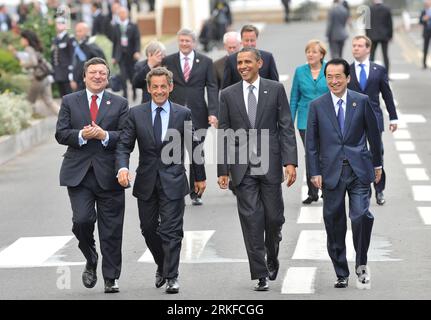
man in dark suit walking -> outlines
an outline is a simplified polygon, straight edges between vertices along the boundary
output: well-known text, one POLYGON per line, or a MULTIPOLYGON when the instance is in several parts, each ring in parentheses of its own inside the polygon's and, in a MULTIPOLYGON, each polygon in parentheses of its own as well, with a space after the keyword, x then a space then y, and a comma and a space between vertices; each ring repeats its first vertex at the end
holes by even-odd
POLYGON ((346 255, 346 249, 345 238, 347 229, 346 220, 345 197, 347 191, 349 198, 349 216, 351 220, 354 246, 356 253, 355 271, 358 276, 357 281, 358 289, 370 289, 370 275, 367 263, 367 255, 374 218, 369 209, 369 193, 371 181, 379 182, 381 175, 382 167, 381 140, 377 120, 367 96, 347 89, 347 85, 350 80, 350 73, 349 64, 344 59, 333 59, 326 64, 325 75, 330 92, 312 101, 309 108, 306 138, 306 157, 313 184, 323 192, 323 215, 327 237, 327 248, 334 267, 337 278, 334 288, 346 288, 348 284, 349 270, 346 255), (367 140, 372 151, 368 151, 367 140))
POLYGON ((333 6, 328 13, 326 33, 330 49, 331 58, 341 58, 343 53, 343 49, 345 41, 348 37, 346 26, 349 18, 349 14, 348 10, 344 7, 340 0, 334 0, 333 6))
POLYGON ((388 45, 389 41, 391 41, 393 34, 393 29, 392 16, 391 9, 383 3, 383 0, 374 0, 373 4, 370 8, 370 29, 366 29, 366 35, 370 38, 372 42, 370 60, 373 61, 375 60, 375 54, 377 47, 379 43, 381 44, 384 62, 387 71, 389 74, 389 68, 388 45))
MULTIPOLYGON (((133 78, 135 63, 139 60, 141 47, 140 36, 139 30, 136 24, 129 22, 129 14, 127 8, 121 7, 118 11, 119 23, 114 26, 113 37, 113 49, 112 62, 119 65, 122 81, 123 96, 127 99, 128 95, 127 88, 127 81, 133 82, 133 78)), ((136 91, 133 86, 133 100, 136 100, 136 91)))
MULTIPOLYGON (((272 53, 259 49, 260 55, 262 57, 262 61, 263 65, 259 70, 259 76, 263 78, 272 80, 277 81, 279 80, 279 76, 274 58, 272 53)), ((223 84, 223 89, 242 80, 242 78, 238 71, 237 66, 237 53, 230 55, 226 61, 225 66, 223 84)), ((256 48, 257 44, 257 39, 259 35, 259 30, 255 26, 251 25, 244 25, 241 30, 240 34, 242 47, 249 47, 256 48)))
MULTIPOLYGON (((213 64, 211 59, 206 56, 199 53, 194 50, 196 43, 196 36, 194 32, 188 29, 182 29, 177 33, 178 39, 179 52, 169 55, 162 60, 162 65, 173 73, 174 88, 170 96, 172 101, 178 104, 185 106, 191 110, 192 117, 194 128, 204 134, 210 125, 217 127, 218 105, 218 93, 213 72, 213 64), (207 91, 207 97, 208 105, 205 100, 205 88, 207 91)), ((195 193, 193 186, 195 180, 193 166, 191 166, 189 179, 191 192, 190 196, 192 200, 192 205, 202 205, 202 201, 201 196, 195 193)), ((201 143, 204 143, 205 135, 201 136, 201 143)))
POLYGON ((296 181, 297 151, 295 134, 288 101, 283 84, 259 77, 259 69, 263 63, 259 50, 247 46, 238 52, 237 59, 238 71, 244 80, 223 90, 220 97, 219 129, 219 135, 218 170, 218 184, 223 190, 228 188, 230 174, 236 191, 238 211, 249 262, 251 280, 258 279, 254 291, 265 291, 269 290, 268 279, 275 280, 279 269, 278 253, 282 227, 285 220, 281 184, 286 177, 288 187, 296 181))
POLYGON ((115 151, 121 130, 125 124, 128 112, 128 105, 127 100, 107 92, 105 89, 108 83, 109 71, 105 60, 98 58, 91 58, 84 66, 86 89, 64 96, 58 117, 55 137, 59 143, 68 146, 60 171, 60 185, 67 187, 73 213, 73 226, 72 230, 79 242, 79 247, 87 261, 82 277, 83 285, 89 289, 95 286, 97 279, 97 270, 98 256, 93 235, 95 223, 97 220, 102 258, 102 271, 105 282, 105 293, 119 292, 118 279, 120 275, 122 258, 121 251, 124 214, 124 188, 117 183, 115 168, 115 151))
POLYGON ((56 20, 56 37, 52 40, 51 55, 51 63, 53 67, 53 74, 54 80, 58 85, 61 97, 72 92, 71 83, 73 79, 73 57, 74 53, 73 38, 68 34, 67 27, 67 20, 63 17, 58 17, 56 20))
POLYGON ((217 84, 220 91, 223 87, 223 83, 225 63, 228 57, 233 54, 240 50, 241 44, 240 35, 235 31, 230 31, 225 33, 223 37, 223 41, 225 52, 226 50, 226 55, 217 60, 213 62, 214 69, 214 73, 216 77, 217 84))
POLYGON ((424 9, 421 11, 419 21, 423 26, 423 31, 422 35, 424 40, 423 47, 423 69, 427 69, 427 59, 428 49, 431 37, 431 0, 425 0, 424 3, 424 9))
MULTIPOLYGON (((381 136, 384 130, 384 119, 382 110, 380 106, 380 94, 381 92, 390 120, 389 129, 392 133, 397 130, 397 126, 398 118, 392 92, 389 83, 387 71, 383 66, 370 62, 369 56, 372 41, 366 36, 360 35, 353 38, 352 47, 352 51, 355 62, 350 65, 351 80, 348 85, 348 88, 357 92, 362 93, 368 96, 370 104, 373 109, 378 121, 379 129, 381 136)), ((382 167, 382 176, 379 183, 374 185, 376 195, 376 201, 378 205, 383 205, 385 201, 383 192, 385 188, 386 180, 385 170, 382 167)), ((382 149, 382 158, 383 156, 383 147, 382 149)))
MULTIPOLYGON (((138 205, 141 231, 157 265, 155 286, 159 289, 167 280, 166 293, 179 293, 178 270, 180 257, 181 243, 183 236, 183 219, 185 204, 184 197, 189 193, 189 189, 185 172, 183 147, 186 146, 192 160, 192 151, 198 142, 193 140, 192 116, 190 110, 168 100, 169 94, 173 88, 173 73, 163 67, 156 67, 147 74, 148 91, 152 97, 151 101, 137 106, 131 109, 129 118, 120 138, 116 154, 116 165, 118 172, 118 182, 125 187, 129 184, 130 178, 128 171, 130 154, 133 150, 137 139, 139 150, 139 164, 133 191, 133 195, 138 198, 138 205)), ((206 185, 205 171, 203 165, 203 158, 193 159, 192 163, 195 173, 194 191, 200 195, 204 192, 206 185)))

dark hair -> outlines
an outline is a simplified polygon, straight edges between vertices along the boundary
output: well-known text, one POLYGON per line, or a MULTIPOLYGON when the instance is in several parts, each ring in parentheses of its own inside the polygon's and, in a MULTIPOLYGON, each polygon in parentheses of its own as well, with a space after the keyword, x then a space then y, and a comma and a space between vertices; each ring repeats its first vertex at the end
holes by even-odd
POLYGON ((254 55, 256 59, 256 61, 258 61, 262 59, 260 51, 258 49, 251 47, 243 47, 238 53, 238 54, 244 52, 252 52, 254 55))
POLYGON ((154 76, 166 76, 168 83, 171 84, 173 83, 173 73, 165 67, 158 67, 151 69, 151 70, 148 74, 147 72, 146 80, 148 87, 151 83, 151 78, 154 76))
POLYGON ((343 65, 344 67, 344 73, 346 76, 347 78, 350 74, 350 68, 349 63, 345 60, 341 58, 336 58, 327 62, 327 63, 324 70, 325 78, 326 76, 326 71, 329 65, 343 65))
POLYGON ((103 58, 98 57, 94 57, 85 62, 84 67, 84 77, 87 70, 90 65, 97 65, 101 64, 105 65, 108 71, 108 76, 107 74, 108 78, 110 74, 110 70, 109 67, 107 63, 103 58))
POLYGON ((259 35, 259 30, 253 25, 244 25, 242 28, 240 34, 242 39, 242 37, 244 32, 255 32, 257 38, 259 35))
POLYGON ((41 42, 38 37, 33 31, 27 30, 22 30, 20 34, 21 37, 26 39, 31 47, 37 51, 42 52, 43 50, 41 42))

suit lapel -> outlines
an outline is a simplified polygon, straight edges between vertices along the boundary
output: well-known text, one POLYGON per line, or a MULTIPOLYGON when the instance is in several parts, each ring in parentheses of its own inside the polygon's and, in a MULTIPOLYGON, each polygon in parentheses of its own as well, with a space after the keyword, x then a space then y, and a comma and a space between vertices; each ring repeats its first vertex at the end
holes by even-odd
POLYGON ((373 77, 374 78, 377 71, 377 69, 374 63, 370 63, 369 75, 368 76, 366 86, 364 91, 365 91, 369 88, 368 87, 372 81, 373 77))
POLYGON ((174 56, 175 60, 175 63, 179 77, 181 80, 184 85, 186 82, 184 78, 184 75, 182 70, 180 57, 180 53, 178 52, 179 53, 174 56))
POLYGON ((260 78, 259 92, 258 105, 257 103, 256 119, 255 128, 258 128, 259 123, 262 118, 262 114, 265 108, 266 103, 267 99, 267 95, 270 94, 269 90, 264 79, 260 78))
POLYGON ((357 106, 358 102, 353 99, 352 98, 350 94, 349 90, 347 91, 346 106, 346 114, 344 130, 344 137, 347 137, 352 120, 353 117, 357 106))
POLYGON ((144 127, 147 131, 147 133, 151 140, 153 145, 157 144, 156 143, 154 135, 152 117, 151 102, 147 102, 145 105, 144 112, 144 127))
POLYGON ((100 124, 102 120, 109 111, 111 106, 111 95, 106 90, 103 95, 102 100, 99 106, 99 108, 96 119, 96 123, 99 124, 100 124))
MULTIPOLYGON (((350 77, 350 81, 353 82, 353 86, 358 90, 360 91, 358 92, 363 92, 358 81, 355 64, 353 63, 351 68, 350 70, 351 72, 350 77)), ((367 82, 368 84, 368 81, 367 82)))
POLYGON ((81 112, 79 112, 83 115, 84 119, 84 122, 88 124, 91 124, 91 119, 90 108, 89 103, 87 98, 86 89, 82 90, 80 95, 77 96, 77 100, 79 108, 81 112))
POLYGON ((164 145, 168 143, 169 141, 170 140, 166 140, 166 136, 167 136, 170 129, 173 129, 177 127, 175 125, 176 121, 176 117, 177 109, 173 106, 171 102, 169 100, 170 107, 170 111, 169 115, 168 126, 167 131, 162 142, 163 144, 164 145))
POLYGON ((326 102, 325 105, 324 103, 325 113, 328 117, 330 121, 336 130, 341 139, 342 139, 342 136, 341 131, 339 126, 338 121, 336 117, 335 110, 333 103, 332 98, 330 93, 327 93, 326 96, 326 102))
POLYGON ((195 50, 194 55, 194 59, 191 71, 190 70, 189 81, 187 82, 190 82, 193 75, 197 73, 198 71, 201 59, 199 59, 198 52, 197 54, 195 50))
POLYGON ((235 99, 238 103, 236 104, 239 112, 241 115, 244 121, 247 125, 247 128, 251 128, 250 120, 249 120, 245 103, 244 98, 243 89, 242 91, 243 85, 243 81, 241 81, 236 84, 235 91, 235 99))

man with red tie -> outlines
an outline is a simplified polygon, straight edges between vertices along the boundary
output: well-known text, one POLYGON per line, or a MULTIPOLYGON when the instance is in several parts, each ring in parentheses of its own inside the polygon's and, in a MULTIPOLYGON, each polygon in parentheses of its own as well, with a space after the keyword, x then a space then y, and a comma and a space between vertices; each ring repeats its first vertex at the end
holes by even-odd
POLYGON ((82 280, 85 287, 90 288, 94 287, 97 281, 97 270, 98 256, 93 235, 95 223, 97 220, 102 260, 102 272, 105 283, 105 293, 114 293, 119 291, 118 280, 121 270, 121 250, 125 200, 124 189, 117 181, 115 169, 115 151, 120 132, 125 124, 129 109, 127 100, 114 94, 108 93, 105 89, 108 84, 109 70, 105 60, 101 58, 93 58, 84 63, 84 80, 86 89, 73 93, 64 96, 58 117, 55 137, 59 143, 68 146, 62 164, 60 172, 60 185, 67 187, 73 213, 72 221, 73 225, 72 230, 79 242, 79 247, 87 261, 82 276, 82 280))

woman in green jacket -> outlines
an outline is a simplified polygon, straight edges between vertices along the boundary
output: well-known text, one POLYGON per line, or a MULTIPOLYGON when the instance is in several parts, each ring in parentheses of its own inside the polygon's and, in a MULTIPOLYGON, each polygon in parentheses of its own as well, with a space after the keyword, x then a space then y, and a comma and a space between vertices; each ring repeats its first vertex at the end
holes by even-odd
MULTIPOLYGON (((325 45, 319 40, 310 40, 306 46, 305 51, 307 63, 296 68, 295 75, 294 75, 290 98, 290 105, 293 122, 297 118, 297 126, 303 143, 305 148, 305 138, 307 123, 307 119, 309 107, 309 103, 313 100, 329 91, 324 74, 324 70, 326 63, 324 60, 326 53, 325 45)), ((311 182, 307 171, 308 198, 303 201, 303 204, 310 204, 314 201, 318 201, 318 190, 311 182)))

